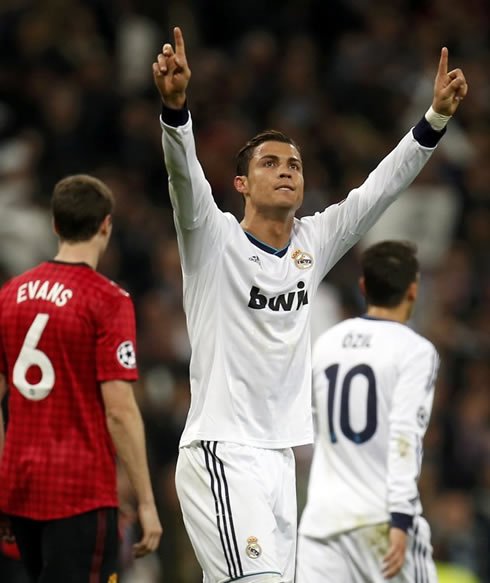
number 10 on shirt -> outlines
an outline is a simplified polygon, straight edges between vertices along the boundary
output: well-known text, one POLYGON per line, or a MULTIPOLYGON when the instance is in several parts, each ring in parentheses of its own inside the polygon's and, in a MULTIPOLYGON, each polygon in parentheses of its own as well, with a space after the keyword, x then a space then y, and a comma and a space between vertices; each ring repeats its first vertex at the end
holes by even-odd
MULTIPOLYGON (((374 373, 371 367, 366 364, 360 364, 350 369, 345 375, 341 384, 340 395, 340 428, 345 437, 356 444, 361 444, 366 442, 373 436, 376 431, 377 425, 377 406, 376 381, 374 373), (351 396, 352 383, 353 379, 360 376, 367 380, 367 394, 366 423, 363 431, 355 431, 352 427, 350 417, 349 404, 351 396)), ((328 367, 325 371, 328 382, 328 394, 327 411, 331 443, 336 443, 338 440, 335 428, 334 419, 334 407, 336 395, 337 384, 340 384, 340 379, 338 379, 339 364, 335 364, 328 367)))

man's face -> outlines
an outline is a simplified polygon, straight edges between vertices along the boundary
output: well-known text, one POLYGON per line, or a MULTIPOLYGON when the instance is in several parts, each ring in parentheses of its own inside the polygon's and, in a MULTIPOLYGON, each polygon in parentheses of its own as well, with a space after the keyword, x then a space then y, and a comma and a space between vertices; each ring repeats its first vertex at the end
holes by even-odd
POLYGON ((304 187, 303 168, 299 153, 295 147, 291 144, 273 141, 268 141, 257 146, 250 161, 248 176, 239 178, 235 183, 236 187, 245 197, 246 204, 259 211, 269 214, 276 212, 283 213, 287 211, 294 213, 301 205, 303 201, 304 187))

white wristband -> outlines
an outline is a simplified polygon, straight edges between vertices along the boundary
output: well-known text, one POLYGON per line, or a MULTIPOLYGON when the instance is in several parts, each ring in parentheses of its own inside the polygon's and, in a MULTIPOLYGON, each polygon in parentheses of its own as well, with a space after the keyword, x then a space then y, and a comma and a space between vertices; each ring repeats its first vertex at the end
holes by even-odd
POLYGON ((443 115, 438 113, 433 110, 432 105, 425 114, 425 118, 434 130, 440 131, 445 128, 445 127, 452 116, 443 115))

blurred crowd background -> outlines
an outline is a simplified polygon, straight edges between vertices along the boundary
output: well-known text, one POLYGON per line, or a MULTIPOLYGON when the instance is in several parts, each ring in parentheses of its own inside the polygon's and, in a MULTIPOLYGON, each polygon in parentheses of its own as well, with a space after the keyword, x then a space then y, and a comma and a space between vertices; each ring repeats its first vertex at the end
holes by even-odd
MULTIPOLYGON (((306 177, 305 203, 299 214, 309 214, 344 198, 351 188, 358 185, 429 107, 441 45, 449 48, 450 66, 464 69, 470 89, 439 148, 423 173, 358 246, 346 255, 324 281, 315 304, 313 337, 344 317, 363 313, 363 302, 358 291, 359 253, 365 245, 384 238, 407 238, 418 244, 422 270, 421 298, 410 325, 436 343, 442 359, 420 483, 424 512, 432 527, 434 555, 440 566, 441 581, 490 583, 490 75, 490 5, 487 0, 446 1, 440 0, 244 0, 2 0, 0 4, 0 283, 56 253, 56 242, 51 230, 49 201, 53 184, 68 173, 92 173, 106 181, 118 197, 113 239, 100 270, 126 288, 134 299, 137 315, 140 380, 135 387, 146 425, 152 476, 165 533, 158 553, 133 565, 129 546, 137 535, 133 503, 124 474, 120 478, 123 583, 198 583, 202 578, 183 528, 173 481, 178 442, 189 404, 188 368, 189 348, 183 311, 181 274, 160 141, 159 102, 150 67, 163 42, 173 41, 172 26, 183 27, 192 74, 189 96, 199 156, 220 208, 240 216, 243 204, 232 185, 235 152, 254 133, 272 126, 290 135, 301 145, 306 177)), ((304 503, 310 448, 297 449, 299 511, 304 503)), ((0 581, 23 583, 22 567, 6 553, 0 560, 0 581)))

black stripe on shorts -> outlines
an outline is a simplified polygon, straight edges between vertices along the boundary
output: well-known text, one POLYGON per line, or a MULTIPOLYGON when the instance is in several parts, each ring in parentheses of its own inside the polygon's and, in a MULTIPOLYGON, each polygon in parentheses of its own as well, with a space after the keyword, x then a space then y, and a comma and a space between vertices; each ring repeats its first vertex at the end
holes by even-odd
POLYGON ((429 576, 427 566, 428 549, 418 537, 418 525, 416 525, 414 529, 414 539, 412 551, 414 561, 415 573, 415 583, 429 583, 429 576))
POLYGON ((218 530, 222 547, 230 578, 236 578, 243 577, 243 570, 239 553, 231 506, 229 494, 229 490, 224 467, 222 460, 217 456, 217 442, 205 441, 200 441, 204 451, 206 467, 210 477, 211 490, 214 498, 218 530))

